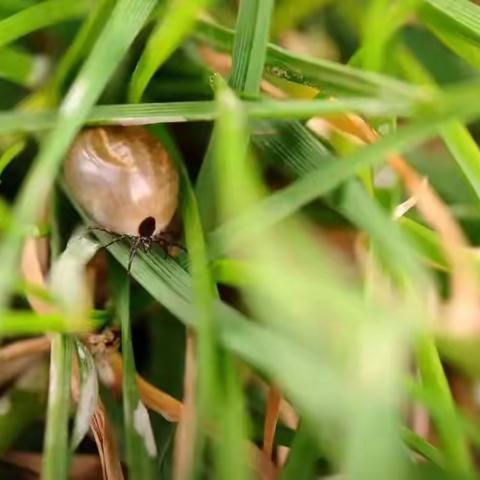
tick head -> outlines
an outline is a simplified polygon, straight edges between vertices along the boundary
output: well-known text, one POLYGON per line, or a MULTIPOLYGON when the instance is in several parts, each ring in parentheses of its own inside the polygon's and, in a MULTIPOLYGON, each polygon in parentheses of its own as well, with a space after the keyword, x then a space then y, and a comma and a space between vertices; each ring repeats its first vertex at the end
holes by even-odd
POLYGON ((156 226, 156 222, 154 218, 150 216, 144 219, 140 224, 138 228, 138 233, 140 237, 152 237, 155 231, 156 226))

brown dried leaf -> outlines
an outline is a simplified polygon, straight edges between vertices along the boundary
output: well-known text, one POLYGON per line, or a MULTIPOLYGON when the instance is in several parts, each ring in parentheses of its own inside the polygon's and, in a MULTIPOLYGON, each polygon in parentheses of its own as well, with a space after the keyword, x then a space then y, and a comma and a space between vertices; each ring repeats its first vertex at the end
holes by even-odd
POLYGON ((50 350, 50 340, 46 337, 40 337, 38 338, 18 341, 0 348, 0 387, 5 384, 11 381, 35 363, 50 350))
POLYGON ((279 417, 282 398, 280 391, 275 386, 271 386, 269 389, 267 403, 264 427, 263 442, 263 452, 267 458, 271 459, 273 451, 275 433, 277 424, 279 417))
MULTIPOLYGON (((101 476, 101 466, 97 455, 87 454, 78 454, 73 457, 70 466, 69 479, 74 480, 98 480, 101 476)), ((2 457, 2 461, 34 473, 36 479, 40 477, 42 466, 42 454, 29 452, 15 451, 7 451, 2 457)), ((32 478, 29 476, 26 478, 32 478)))
POLYGON ((97 402, 97 406, 91 422, 91 427, 97 446, 101 462, 103 478, 106 480, 123 480, 123 475, 118 450, 116 443, 114 431, 108 419, 107 413, 103 404, 99 398, 97 402))
MULTIPOLYGON (((93 415, 90 421, 90 425, 97 447, 101 465, 103 478, 105 480, 123 480, 123 473, 121 467, 120 457, 116 443, 113 429, 110 423, 104 406, 99 396, 98 397, 93 415)), ((71 387, 73 400, 78 404, 80 397, 80 384, 78 360, 74 354, 72 365, 72 378, 71 387)))
MULTIPOLYGON (((182 414, 182 403, 170 395, 149 383, 139 375, 136 376, 141 401, 150 409, 160 414, 167 420, 173 422, 178 422, 182 414)), ((114 375, 114 385, 121 387, 121 381, 123 374, 123 362, 120 353, 114 353, 104 358, 112 368, 114 375)))
POLYGON ((253 467, 258 479, 263 480, 272 480, 276 479, 278 474, 278 470, 270 458, 260 449, 252 443, 250 445, 250 458, 253 463, 253 467))
MULTIPOLYGON (((21 258, 21 270, 24 281, 39 288, 46 289, 45 275, 48 269, 48 250, 49 246, 47 238, 43 237, 41 238, 27 238, 24 245, 21 258)), ((34 311, 40 314, 49 314, 54 313, 54 307, 51 305, 39 299, 35 296, 27 293, 27 299, 34 311)))

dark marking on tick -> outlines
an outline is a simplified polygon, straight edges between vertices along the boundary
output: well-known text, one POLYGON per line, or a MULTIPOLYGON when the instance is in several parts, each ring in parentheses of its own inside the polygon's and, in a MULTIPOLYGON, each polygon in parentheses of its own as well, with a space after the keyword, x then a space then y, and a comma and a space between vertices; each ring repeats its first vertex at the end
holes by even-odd
POLYGON ((144 219, 140 224, 138 228, 138 232, 140 237, 152 237, 156 227, 156 222, 154 218, 150 216, 144 219))

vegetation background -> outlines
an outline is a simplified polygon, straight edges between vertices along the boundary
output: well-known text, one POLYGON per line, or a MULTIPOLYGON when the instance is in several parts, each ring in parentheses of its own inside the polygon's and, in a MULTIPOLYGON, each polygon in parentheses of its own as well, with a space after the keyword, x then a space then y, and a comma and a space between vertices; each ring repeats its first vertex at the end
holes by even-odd
POLYGON ((480 6, 466 0, 0 0, 0 20, 0 470, 2 478, 160 478, 279 479, 347 478, 351 480, 477 479, 480 440, 480 408, 477 377, 480 373, 480 217, 479 84, 480 6), (101 249, 113 236, 79 227, 90 222, 62 182, 61 164, 75 135, 86 124, 143 124, 162 141, 180 171, 182 192, 176 224, 188 251, 165 258, 159 249, 136 257, 130 279, 127 275, 128 244, 120 243, 101 249))

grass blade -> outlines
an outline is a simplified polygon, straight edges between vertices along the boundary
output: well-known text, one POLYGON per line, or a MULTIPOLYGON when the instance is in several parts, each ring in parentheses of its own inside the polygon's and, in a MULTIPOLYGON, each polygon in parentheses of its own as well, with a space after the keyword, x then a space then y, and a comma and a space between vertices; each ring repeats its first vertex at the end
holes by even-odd
POLYGON ((16 84, 28 88, 36 87, 42 80, 47 70, 48 65, 46 60, 40 57, 35 56, 28 53, 22 49, 9 47, 0 49, 0 78, 8 80, 16 84))
POLYGON ((282 480, 286 480, 294 478, 310 478, 314 475, 315 469, 315 462, 317 461, 319 454, 317 445, 315 439, 304 424, 300 424, 300 426, 297 430, 294 440, 291 446, 291 450, 289 454, 287 463, 281 474, 280 479, 282 480))
MULTIPOLYGON (((480 41, 480 8, 473 3, 466 0, 457 0, 453 2, 450 0, 426 0, 423 9, 427 12, 434 10, 443 18, 445 22, 450 21, 450 25, 458 29, 459 33, 467 34, 473 39, 480 41)), ((427 24, 431 16, 425 14, 421 17, 427 24)))
MULTIPOLYGON (((245 438, 247 438, 247 424, 241 379, 234 358, 229 352, 225 352, 220 360, 222 367, 219 377, 222 387, 222 395, 219 404, 225 406, 220 417, 220 424, 223 439, 217 439, 218 468, 220 476, 226 480, 230 478, 241 480, 250 477, 247 464, 248 452, 245 447, 245 438)), ((237 98, 227 87, 222 80, 218 80, 216 98, 219 117, 216 126, 217 135, 211 160, 215 162, 214 167, 216 178, 212 178, 216 187, 216 191, 213 196, 221 206, 218 213, 221 219, 227 217, 235 207, 231 202, 225 202, 225 191, 231 184, 231 176, 245 160, 246 146, 248 142, 246 119, 237 98)), ((243 192, 239 192, 238 201, 243 196, 243 192)))
POLYGON ((170 0, 165 14, 159 21, 157 26, 150 37, 143 53, 136 67, 130 82, 129 89, 129 97, 131 102, 139 102, 148 84, 155 72, 170 56, 193 27, 197 16, 200 11, 209 4, 210 0, 170 0))
MULTIPOLYGON (((216 286, 211 275, 208 263, 207 251, 196 198, 185 167, 179 153, 167 136, 163 133, 162 137, 163 143, 176 161, 180 172, 182 192, 182 214, 184 223, 186 243, 189 254, 192 283, 192 295, 194 308, 196 313, 197 333, 196 339, 197 353, 197 380, 196 384, 198 409, 197 416, 197 423, 202 426, 214 422, 221 403, 218 402, 219 356, 213 308, 214 297, 217 297, 216 286)), ((205 431, 200 429, 195 445, 197 458, 202 450, 204 439, 205 431)), ((186 469, 191 471, 191 467, 186 469)))
MULTIPOLYGON (((242 102, 246 112, 251 118, 261 118, 303 119, 316 115, 320 116, 340 113, 355 112, 367 115, 414 115, 415 111, 412 105, 394 100, 390 103, 366 98, 357 97, 333 101, 329 100, 314 100, 310 101, 296 100, 275 101, 271 100, 242 102)), ((214 101, 199 101, 195 102, 177 102, 115 105, 101 105, 93 107, 91 111, 86 118, 85 122, 92 125, 96 124, 143 125, 159 123, 178 123, 196 121, 208 121, 217 119, 217 113, 214 101)), ((6 113, 0 113, 0 133, 23 132, 38 131, 50 128, 56 124, 59 113, 51 111, 15 111, 6 113)))
MULTIPOLYGON (((399 98, 421 98, 424 93, 421 89, 379 74, 364 71, 325 60, 316 59, 302 55, 295 54, 273 44, 268 44, 266 60, 266 70, 274 76, 290 81, 318 88, 324 93, 336 95, 361 95, 377 97, 395 96, 399 98)), ((199 21, 195 33, 196 38, 224 51, 231 52, 234 38, 234 32, 230 30, 208 22, 199 21)))
POLYGON ((441 130, 442 137, 477 196, 480 201, 480 151, 475 141, 466 127, 459 122, 453 122, 444 126, 441 130))
POLYGON ((258 97, 260 93, 260 84, 263 74, 266 55, 266 49, 269 37, 270 21, 273 8, 273 0, 241 0, 237 20, 235 40, 232 55, 233 66, 229 82, 231 87, 245 97, 250 98, 258 97))
POLYGON ((62 0, 48 0, 34 5, 0 21, 0 47, 7 45, 15 40, 32 32, 63 21, 81 17, 86 14, 91 5, 89 1, 81 0, 74 2, 65 2, 62 0))
POLYGON ((136 371, 133 351, 130 320, 129 279, 128 275, 120 275, 116 280, 115 286, 117 303, 117 314, 120 321, 122 331, 123 375, 123 403, 126 449, 129 472, 129 478, 136 480, 146 480, 154 478, 153 460, 157 454, 155 440, 152 432, 147 410, 141 402, 139 397, 136 379, 136 371))
POLYGON ((466 436, 461 427, 447 379, 436 347, 433 340, 427 336, 418 341, 417 359, 422 385, 435 398, 436 408, 431 412, 439 434, 445 457, 445 462, 457 473, 469 474, 475 472, 466 436))
POLYGON ((480 64, 480 56, 478 53, 478 48, 480 41, 480 8, 473 3, 466 0, 459 0, 454 2, 447 0, 429 0, 423 3, 419 11, 422 22, 449 48, 456 53, 467 62, 478 68, 480 64))
POLYGON ((98 0, 93 7, 84 21, 78 33, 59 63, 50 82, 49 87, 55 95, 60 93, 65 83, 73 68, 79 64, 82 59, 88 54, 102 28, 105 19, 110 15, 114 5, 114 0, 98 0))
POLYGON ((46 480, 58 480, 67 479, 70 456, 68 436, 68 424, 70 405, 70 389, 71 367, 73 348, 72 340, 68 336, 57 334, 52 337, 50 372, 49 393, 45 442, 43 457, 42 477, 46 480))
MULTIPOLYGON (((46 331, 54 332, 73 333, 78 333, 82 331, 78 329, 78 324, 73 324, 64 320, 64 316, 59 314, 43 315, 39 315, 33 312, 27 311, 16 311, 8 310, 3 312, 0 324, 0 336, 6 336, 29 335, 36 335, 41 334, 46 331)), ((100 322, 93 322, 85 325, 86 331, 91 329, 92 325, 101 326, 100 322)))

